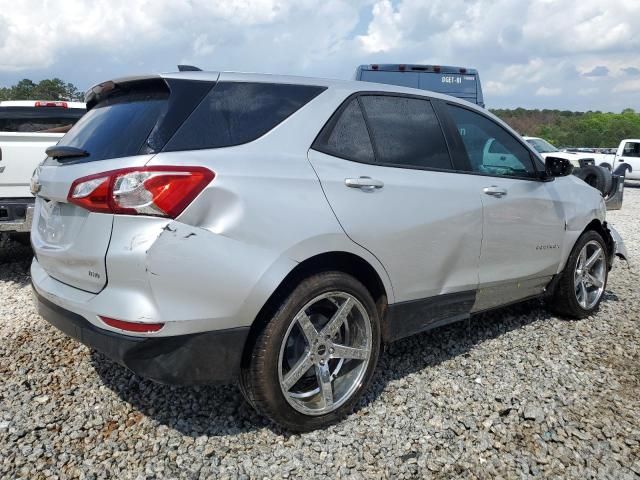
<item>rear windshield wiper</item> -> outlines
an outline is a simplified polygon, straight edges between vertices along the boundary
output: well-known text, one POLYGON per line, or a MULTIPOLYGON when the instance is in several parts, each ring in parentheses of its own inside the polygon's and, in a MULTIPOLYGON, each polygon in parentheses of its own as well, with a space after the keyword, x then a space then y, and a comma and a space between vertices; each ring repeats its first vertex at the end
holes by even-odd
POLYGON ((89 156, 91 154, 89 152, 80 148, 71 146, 61 146, 55 145, 47 148, 45 152, 49 157, 60 160, 65 159, 71 159, 85 157, 89 156))

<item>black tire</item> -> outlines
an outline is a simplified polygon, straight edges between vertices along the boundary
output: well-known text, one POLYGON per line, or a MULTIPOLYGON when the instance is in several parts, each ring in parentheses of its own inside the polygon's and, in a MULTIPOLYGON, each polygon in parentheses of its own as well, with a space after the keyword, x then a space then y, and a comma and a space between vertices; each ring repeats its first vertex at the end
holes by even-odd
POLYGON ((579 319, 584 318, 594 313, 598 309, 606 287, 608 275, 607 260, 607 252, 606 245, 600 234, 593 230, 589 230, 582 234, 577 241, 569 257, 553 293, 552 297, 548 303, 549 308, 554 312, 563 316, 579 319), (583 248, 588 244, 594 241, 598 243, 604 253, 604 279, 602 289, 602 293, 595 304, 589 308, 583 308, 578 301, 576 291, 575 276, 578 263, 578 258, 583 248))
POLYGON ((575 175, 586 183, 600 191, 603 195, 607 195, 611 189, 612 183, 611 173, 601 167, 593 165, 588 165, 576 170, 575 175))
POLYGON ((241 391, 249 403, 260 413, 279 425, 290 431, 303 432, 325 427, 338 421, 352 411, 355 405, 370 382, 376 366, 380 347, 380 325, 378 312, 374 300, 366 288, 356 278, 341 272, 332 271, 316 274, 302 281, 284 300, 277 311, 256 338, 250 357, 241 371, 241 391), (312 300, 323 294, 337 291, 346 293, 357 299, 368 314, 372 337, 369 363, 362 367, 364 375, 357 389, 335 410, 321 415, 307 415, 294 408, 285 397, 280 382, 280 352, 282 344, 297 314, 312 300))

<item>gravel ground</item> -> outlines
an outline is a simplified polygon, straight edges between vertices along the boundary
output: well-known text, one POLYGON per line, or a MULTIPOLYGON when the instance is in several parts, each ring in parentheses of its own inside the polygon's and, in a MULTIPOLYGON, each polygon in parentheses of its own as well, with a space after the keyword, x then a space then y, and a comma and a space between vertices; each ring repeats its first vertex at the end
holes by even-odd
MULTIPOLYGON (((637 274, 620 261, 613 270, 600 313, 584 321, 569 321, 552 317, 536 302, 500 310, 464 324, 453 325, 396 343, 383 354, 373 384, 357 412, 338 425, 308 434, 290 435, 267 423, 247 406, 236 387, 177 388, 158 385, 139 378, 60 333, 38 317, 32 304, 28 269, 31 251, 11 242, 0 247, 0 478, 271 478, 275 477, 356 478, 508 478, 543 477, 632 479, 640 477, 640 291, 637 274)), ((628 185, 623 210, 609 214, 625 240, 634 265, 640 268, 640 185, 628 185)))

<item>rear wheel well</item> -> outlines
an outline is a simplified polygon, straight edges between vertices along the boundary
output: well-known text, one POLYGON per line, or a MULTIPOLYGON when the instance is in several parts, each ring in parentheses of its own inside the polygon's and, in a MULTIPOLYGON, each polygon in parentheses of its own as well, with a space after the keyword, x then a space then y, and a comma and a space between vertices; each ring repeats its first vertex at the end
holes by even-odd
POLYGON ((380 315, 381 320, 385 314, 387 303, 387 294, 383 283, 377 272, 367 261, 356 255, 348 252, 329 252, 314 256, 300 263, 286 276, 261 309, 251 326, 249 334, 245 343, 242 360, 242 366, 247 365, 256 339, 260 332, 273 316, 284 300, 301 281, 315 274, 328 271, 339 271, 353 276, 364 285, 374 299, 380 315))

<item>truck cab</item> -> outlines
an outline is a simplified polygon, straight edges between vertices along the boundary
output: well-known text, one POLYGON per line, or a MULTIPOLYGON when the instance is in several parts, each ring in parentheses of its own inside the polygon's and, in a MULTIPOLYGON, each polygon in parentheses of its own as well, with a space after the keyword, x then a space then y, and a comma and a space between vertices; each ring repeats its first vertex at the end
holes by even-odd
POLYGON ((85 104, 80 102, 54 101, 0 101, 0 232, 13 235, 26 234, 30 231, 34 200, 30 188, 30 180, 35 169, 46 156, 45 149, 57 143, 64 135, 86 112, 85 104))
POLYGON ((485 107, 479 75, 476 69, 462 67, 429 65, 391 64, 370 64, 358 66, 355 73, 355 80, 402 86, 441 93, 465 100, 483 107, 485 107))
POLYGON ((640 139, 623 139, 618 148, 613 163, 612 168, 615 172, 622 166, 626 171, 625 175, 627 179, 634 180, 640 180, 640 139))

